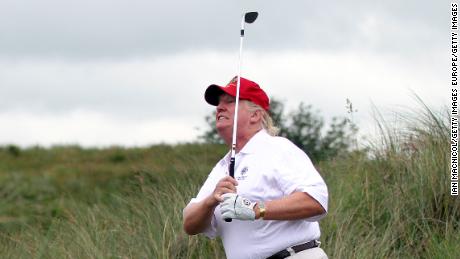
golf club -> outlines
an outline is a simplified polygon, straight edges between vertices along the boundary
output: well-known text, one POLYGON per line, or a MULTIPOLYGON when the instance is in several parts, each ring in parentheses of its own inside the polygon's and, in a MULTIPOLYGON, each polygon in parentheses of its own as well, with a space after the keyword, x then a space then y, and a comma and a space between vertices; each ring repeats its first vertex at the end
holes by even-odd
MULTIPOLYGON (((239 95, 240 87, 241 67, 242 59, 242 51, 243 47, 244 31, 245 23, 251 24, 256 20, 258 16, 258 12, 248 12, 243 15, 241 23, 240 38, 239 60, 238 65, 238 69, 236 99, 234 116, 233 127, 232 142, 231 151, 231 155, 229 167, 229 175, 234 178, 234 176, 236 149, 237 124, 238 118, 239 95)), ((229 218, 226 218, 225 221, 230 222, 233 220, 229 218)))

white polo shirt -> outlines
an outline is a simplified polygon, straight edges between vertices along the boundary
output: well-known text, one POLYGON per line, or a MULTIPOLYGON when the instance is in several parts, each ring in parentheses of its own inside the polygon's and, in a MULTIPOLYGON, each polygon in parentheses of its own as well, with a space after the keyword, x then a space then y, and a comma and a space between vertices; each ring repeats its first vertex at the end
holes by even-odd
MULTIPOLYGON (((315 168, 306 154, 286 138, 270 136, 264 129, 254 135, 250 140, 236 156, 235 178, 238 182, 237 193, 253 201, 267 201, 279 199, 297 191, 305 192, 319 202, 327 212, 328 193, 326 184, 315 168)), ((302 220, 267 220, 245 221, 235 220, 228 222, 222 221, 219 206, 217 206, 210 225, 203 234, 212 238, 218 236, 222 239, 227 259, 266 258, 277 252, 290 246, 300 244, 320 237, 320 229, 317 221, 326 214, 302 220)), ((223 159, 219 161, 213 169, 196 197, 191 200, 189 204, 202 201, 213 192, 218 181, 228 174, 229 153, 223 159)))

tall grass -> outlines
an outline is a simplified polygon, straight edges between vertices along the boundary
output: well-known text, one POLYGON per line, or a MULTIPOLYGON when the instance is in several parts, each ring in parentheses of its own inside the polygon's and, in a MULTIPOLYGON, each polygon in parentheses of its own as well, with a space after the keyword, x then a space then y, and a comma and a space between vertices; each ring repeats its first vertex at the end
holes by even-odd
MULTIPOLYGON (((198 236, 189 237, 182 231, 182 209, 196 193, 212 167, 227 150, 222 145, 184 144, 175 146, 160 145, 147 148, 134 148, 84 149, 77 147, 65 147, 20 149, 12 147, 0 148, 0 258, 225 258, 221 242, 198 236)), ((401 125, 392 129, 380 117, 379 122, 381 141, 369 147, 369 152, 359 151, 341 156, 318 165, 329 187, 330 197, 329 215, 321 222, 323 248, 331 258, 457 258, 460 250, 460 203, 458 198, 450 196, 449 181, 449 119, 425 107, 413 113, 401 113, 401 125)))
POLYGON ((116 148, 105 150, 85 150, 77 148, 30 149, 21 151, 20 156, 10 156, 6 148, 0 152, 2 164, 7 170, 3 169, 0 174, 3 179, 1 184, 0 221, 0 258, 209 258, 224 258, 223 250, 220 242, 216 240, 208 240, 202 237, 188 237, 182 230, 182 210, 197 191, 211 165, 226 151, 224 147, 213 145, 187 145, 174 146, 157 146, 146 149, 129 149, 116 148), (42 161, 36 157, 48 157, 47 163, 42 161))
POLYGON ((449 114, 436 113, 423 105, 422 109, 412 112, 400 113, 398 123, 392 127, 380 117, 377 122, 380 136, 380 143, 371 143, 370 148, 371 154, 356 153, 351 156, 324 163, 320 168, 325 172, 331 195, 331 213, 322 223, 323 236, 327 252, 335 258, 458 258, 460 247, 460 203, 457 197, 450 196, 449 153, 449 114))

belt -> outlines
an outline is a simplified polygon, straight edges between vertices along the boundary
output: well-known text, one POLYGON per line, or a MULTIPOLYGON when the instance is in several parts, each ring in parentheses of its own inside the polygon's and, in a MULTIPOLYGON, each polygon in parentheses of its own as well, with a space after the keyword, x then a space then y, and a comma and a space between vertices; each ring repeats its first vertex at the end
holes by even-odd
POLYGON ((315 240, 314 240, 309 241, 309 242, 294 246, 290 247, 280 251, 269 257, 266 259, 282 259, 290 256, 301 251, 317 247, 319 246, 319 242, 318 242, 315 240))

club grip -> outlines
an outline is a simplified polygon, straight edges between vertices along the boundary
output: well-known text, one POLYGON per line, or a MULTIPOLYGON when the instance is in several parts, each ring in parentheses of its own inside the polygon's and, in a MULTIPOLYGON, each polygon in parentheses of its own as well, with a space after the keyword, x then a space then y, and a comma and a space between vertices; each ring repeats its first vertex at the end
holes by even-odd
POLYGON ((235 158, 234 157, 230 159, 229 170, 229 174, 233 179, 234 177, 235 161, 235 158))
MULTIPOLYGON (((235 162, 235 158, 233 157, 231 157, 229 167, 229 175, 233 178, 234 178, 234 174, 235 162)), ((232 219, 230 218, 224 218, 225 222, 232 222, 232 219)))

